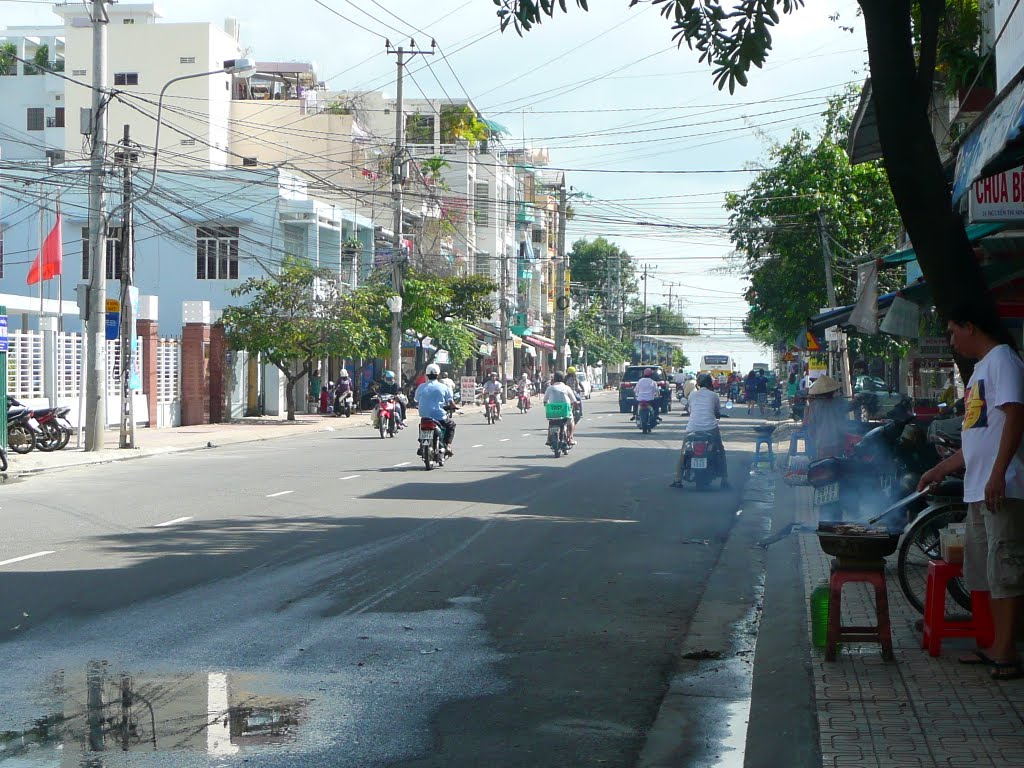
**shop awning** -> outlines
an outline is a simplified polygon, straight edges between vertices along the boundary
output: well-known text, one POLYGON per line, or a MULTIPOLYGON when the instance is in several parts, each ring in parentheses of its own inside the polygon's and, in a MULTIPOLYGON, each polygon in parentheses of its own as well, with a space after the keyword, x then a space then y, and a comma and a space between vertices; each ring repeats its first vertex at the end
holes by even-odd
MULTIPOLYGON (((986 237, 1006 229, 1008 225, 1004 223, 978 223, 967 225, 966 230, 968 239, 972 244, 986 237)), ((908 248, 890 254, 882 259, 883 265, 890 266, 908 263, 917 259, 916 251, 912 248, 908 248)))
POLYGON ((524 341, 532 346, 550 351, 555 351, 555 342, 552 340, 545 337, 532 334, 524 334, 522 337, 524 341))
POLYGON ((853 165, 878 159, 882 157, 882 152, 878 135, 877 121, 873 98, 871 79, 867 78, 861 90, 858 106, 848 133, 847 152, 851 165, 853 165))
POLYGON ((1024 158, 1024 71, 1015 79, 970 127, 960 142, 951 200, 957 202, 967 193, 974 181, 1017 166, 1024 158))
POLYGON ((499 337, 495 333, 471 324, 467 323, 464 326, 482 340, 495 340, 499 337))

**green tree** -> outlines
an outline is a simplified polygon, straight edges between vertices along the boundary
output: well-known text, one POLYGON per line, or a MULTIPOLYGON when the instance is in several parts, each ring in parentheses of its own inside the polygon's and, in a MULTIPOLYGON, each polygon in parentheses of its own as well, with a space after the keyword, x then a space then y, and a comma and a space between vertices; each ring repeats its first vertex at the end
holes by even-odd
MULTIPOLYGON (((950 35, 943 25, 948 7, 962 5, 958 0, 858 0, 865 27, 879 141, 892 193, 940 315, 947 316, 958 306, 970 302, 994 324, 999 316, 959 214, 951 203, 943 162, 932 132, 931 116, 936 68, 940 60, 940 42, 950 35)), ((780 22, 780 13, 791 14, 803 6, 803 0, 651 0, 672 25, 673 39, 698 51, 700 60, 712 67, 712 77, 719 88, 746 85, 750 68, 764 66, 772 45, 771 29, 780 22)), ((521 33, 568 5, 564 0, 496 0, 502 30, 511 24, 521 33)), ((576 0, 577 7, 588 10, 588 0, 576 0)), ((972 366, 961 362, 961 373, 969 374, 972 366)), ((630 8, 640 0, 629 0, 630 8)))
POLYGON ((9 42, 0 44, 0 76, 5 76, 15 74, 17 67, 17 47, 15 43, 9 42))
POLYGON ((572 349, 576 350, 579 358, 591 365, 601 364, 607 367, 621 363, 629 359, 631 349, 629 344, 619 340, 616 336, 609 333, 603 317, 603 305, 599 302, 592 302, 573 317, 566 327, 566 337, 572 349))
POLYGON ((602 295, 609 296, 609 289, 614 289, 618 296, 631 296, 637 293, 636 271, 631 256, 618 246, 602 237, 598 237, 593 240, 581 239, 575 241, 569 254, 569 264, 571 275, 570 293, 576 303, 588 304, 597 299, 602 295))
MULTIPOLYGON (((830 100, 821 137, 814 139, 805 131, 795 130, 787 142, 769 147, 769 170, 760 172, 742 193, 726 195, 725 207, 730 213, 730 237, 743 261, 750 284, 746 296, 750 309, 747 316, 747 333, 767 345, 792 341, 805 326, 807 319, 828 304, 818 214, 825 216, 827 234, 836 242, 831 244, 836 293, 840 305, 855 302, 854 256, 882 255, 896 246, 900 230, 900 219, 880 161, 851 166, 844 149, 852 111, 841 96, 830 100)), ((894 272, 881 273, 882 288, 898 289, 900 276, 894 272)))
POLYGON ((304 261, 288 260, 279 275, 248 279, 232 290, 232 296, 248 298, 247 303, 225 307, 222 320, 227 340, 234 349, 260 355, 278 368, 286 380, 287 419, 295 420, 295 386, 301 378, 312 373, 318 360, 333 356, 355 358, 386 354, 389 339, 386 306, 368 303, 366 296, 357 293, 343 294, 336 275, 329 270, 318 270, 304 261))

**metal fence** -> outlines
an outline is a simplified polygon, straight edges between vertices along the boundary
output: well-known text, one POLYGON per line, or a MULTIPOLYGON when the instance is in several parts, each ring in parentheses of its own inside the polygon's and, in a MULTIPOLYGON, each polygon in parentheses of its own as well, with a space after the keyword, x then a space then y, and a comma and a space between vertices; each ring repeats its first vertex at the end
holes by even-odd
POLYGON ((160 337, 157 348, 157 403, 162 404, 171 403, 180 399, 181 386, 180 381, 181 353, 181 344, 180 339, 173 337, 160 337))

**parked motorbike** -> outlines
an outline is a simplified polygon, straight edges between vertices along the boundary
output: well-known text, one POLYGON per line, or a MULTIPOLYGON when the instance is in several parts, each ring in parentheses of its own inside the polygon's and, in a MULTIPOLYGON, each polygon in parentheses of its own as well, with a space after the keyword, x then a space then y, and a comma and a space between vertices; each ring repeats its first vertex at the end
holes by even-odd
POLYGON ((693 482, 698 490, 706 490, 715 478, 724 478, 724 464, 725 458, 724 454, 717 446, 714 433, 697 431, 687 433, 683 447, 684 461, 682 479, 687 482, 693 482))
POLYGON ((658 421, 657 401, 642 401, 638 403, 636 423, 644 434, 652 432, 658 421))
MULTIPOLYGON (((70 407, 60 407, 32 409, 31 414, 37 421, 40 431, 36 436, 36 448, 42 451, 47 452, 63 449, 69 442, 73 429, 67 416, 70 412, 70 407)), ((26 407, 15 398, 8 396, 8 406, 26 407)))
POLYGON ((378 407, 378 430, 381 438, 390 437, 394 437, 398 430, 398 415, 395 395, 379 395, 374 398, 378 407))
POLYGON ((498 418, 498 407, 496 394, 487 394, 484 406, 484 414, 488 424, 492 424, 496 422, 498 418))
MULTIPOLYGON (((423 460, 425 470, 430 471, 436 466, 443 467, 445 460, 445 450, 444 443, 447 425, 427 417, 422 417, 419 425, 418 454, 423 460)), ((456 406, 446 407, 450 419, 453 419, 456 406)))
POLYGON ((34 418, 32 410, 22 405, 8 405, 7 415, 8 447, 15 452, 21 454, 27 454, 37 447, 37 439, 41 432, 38 421, 34 418))

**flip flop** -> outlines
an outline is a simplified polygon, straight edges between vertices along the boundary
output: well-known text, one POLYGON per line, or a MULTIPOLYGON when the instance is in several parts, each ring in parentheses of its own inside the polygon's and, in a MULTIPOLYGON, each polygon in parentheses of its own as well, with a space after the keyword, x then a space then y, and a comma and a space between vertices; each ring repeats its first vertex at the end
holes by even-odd
POLYGON ((958 658, 958 663, 966 665, 981 665, 992 666, 996 664, 987 654, 980 650, 975 650, 966 655, 958 658))
POLYGON ((992 669, 990 676, 995 681, 1009 681, 1024 678, 1024 670, 1018 660, 1011 662, 993 662, 992 669))

